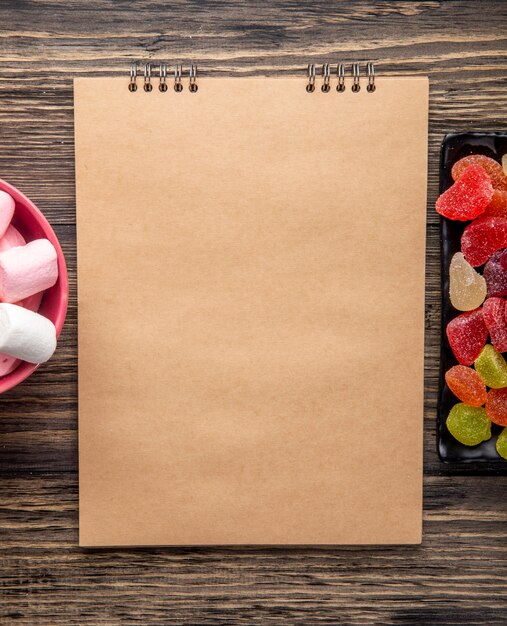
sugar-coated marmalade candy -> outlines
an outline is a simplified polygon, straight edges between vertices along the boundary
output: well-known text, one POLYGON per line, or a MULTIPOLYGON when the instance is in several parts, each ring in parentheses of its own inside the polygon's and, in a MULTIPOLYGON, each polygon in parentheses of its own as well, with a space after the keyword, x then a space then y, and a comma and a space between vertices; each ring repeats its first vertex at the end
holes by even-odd
POLYGON ((482 217, 475 220, 465 228, 461 240, 461 249, 467 261, 474 267, 482 265, 490 258, 493 253, 502 248, 507 247, 507 218, 497 217, 482 217))
POLYGON ((498 256, 500 264, 505 271, 507 271, 507 250, 502 250, 498 252, 498 256))
POLYGON ((482 406, 486 401, 487 394, 486 387, 483 381, 475 370, 469 367, 462 365, 457 365, 452 367, 446 372, 445 377, 446 384, 454 395, 462 402, 471 406, 478 407, 482 406))
POLYGON ((487 262, 484 267, 483 273, 487 286, 487 293, 488 297, 497 296, 502 297, 507 295, 507 269, 503 267, 502 260, 505 251, 501 250, 494 253, 487 262))
POLYGON ((494 188, 507 190, 507 179, 502 167, 497 161, 484 155, 477 154, 464 157, 455 163, 452 168, 451 174, 454 181, 457 181, 463 174, 466 169, 472 165, 477 165, 483 168, 485 172, 489 175, 492 184, 494 188))
POLYGON ((475 361, 474 366, 484 382, 487 386, 496 389, 507 387, 507 364, 504 358, 490 343, 484 346, 479 356, 475 361))
POLYGON ((483 216, 490 216, 507 217, 507 191, 495 189, 493 189, 493 193, 491 201, 484 211, 483 216))
POLYGON ((503 298, 495 297, 487 299, 484 303, 482 310, 485 324, 488 329, 492 345, 500 352, 507 352, 507 324, 505 314, 506 302, 503 298))
POLYGON ((496 442, 496 449, 499 455, 503 458, 507 460, 507 428, 505 428, 499 435, 496 442))
POLYGON ((487 291, 486 281, 466 260, 461 252, 457 252, 452 257, 449 269, 449 278, 450 284, 449 293, 451 302, 454 308, 461 311, 469 311, 478 308, 485 299, 487 291))
POLYGON ((448 323, 446 331, 447 337, 451 348, 458 362, 464 365, 471 365, 478 357, 485 345, 488 337, 488 331, 485 325, 481 308, 476 310, 463 313, 459 315, 448 323))
POLYGON ((502 168, 505 175, 506 177, 507 175, 507 153, 503 155, 501 160, 502 164, 502 168))
POLYGON ((488 392, 485 407, 488 418, 494 423, 503 426, 507 426, 507 388, 502 388, 500 389, 492 389, 488 392))
POLYGON ((482 214, 491 201, 493 193, 493 189, 490 178, 483 168, 477 165, 472 165, 465 170, 457 181, 439 197, 436 203, 436 209, 438 213, 452 220, 467 221, 475 218, 482 214))
POLYGON ((478 444, 491 438, 491 423, 487 416, 484 408, 470 406, 463 403, 459 403, 452 407, 446 421, 446 426, 453 437, 463 444, 469 446, 479 445, 478 444))

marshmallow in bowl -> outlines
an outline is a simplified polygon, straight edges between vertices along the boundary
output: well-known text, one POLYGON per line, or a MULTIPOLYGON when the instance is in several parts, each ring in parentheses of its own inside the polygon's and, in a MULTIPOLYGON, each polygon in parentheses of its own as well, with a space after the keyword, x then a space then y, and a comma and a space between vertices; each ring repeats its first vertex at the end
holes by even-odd
POLYGON ((20 232, 11 224, 8 227, 4 234, 0 239, 0 252, 2 252, 18 246, 23 246, 27 243, 20 232))
MULTIPOLYGON (((14 370, 19 364, 21 360, 2 353, 0 353, 0 377, 5 376, 14 370)), ((34 312, 38 311, 40 307, 43 295, 43 292, 39 292, 17 303, 16 304, 34 312)))
POLYGON ((46 239, 37 239, 23 246, 15 247, 0 253, 0 300, 9 303, 14 303, 53 286, 56 282, 58 277, 57 253, 53 245, 46 239))
POLYGON ((20 364, 20 360, 10 356, 0 353, 0 377, 6 375, 10 373, 20 364))
POLYGON ((12 219, 14 213, 15 207, 15 201, 9 194, 4 191, 0 190, 0 237, 2 237, 6 231, 12 219))
POLYGON ((21 301, 14 303, 36 313, 39 310, 44 293, 40 292, 28 297, 21 301))
POLYGON ((56 348, 56 330, 54 324, 46 317, 17 305, 8 303, 0 303, 0 353, 12 357, 36 364, 45 362, 52 356, 56 348))
MULTIPOLYGON (((2 252, 18 246, 23 246, 27 243, 24 238, 18 230, 10 223, 0 240, 0 252, 2 252)), ((20 364, 20 360, 5 354, 0 353, 0 377, 5 376, 11 372, 20 364)), ((36 312, 40 305, 43 293, 39 293, 29 297, 18 304, 36 312)))

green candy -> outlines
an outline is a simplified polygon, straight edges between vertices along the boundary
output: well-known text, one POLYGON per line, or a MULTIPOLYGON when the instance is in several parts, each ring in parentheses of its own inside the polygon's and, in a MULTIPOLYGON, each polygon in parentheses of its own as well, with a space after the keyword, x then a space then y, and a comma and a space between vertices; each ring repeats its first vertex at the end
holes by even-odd
POLYGON ((491 438, 491 423, 487 416, 485 409, 481 407, 474 407, 461 403, 457 403, 451 410, 447 418, 446 424, 449 431, 460 443, 469 446, 476 445, 491 438))
POLYGON ((487 386, 494 389, 498 389, 507 387, 507 363, 501 354, 491 345, 487 343, 482 350, 479 356, 474 363, 475 368, 487 386))
POLYGON ((499 455, 503 458, 507 460, 507 428, 504 428, 497 438, 496 445, 496 449, 499 455))

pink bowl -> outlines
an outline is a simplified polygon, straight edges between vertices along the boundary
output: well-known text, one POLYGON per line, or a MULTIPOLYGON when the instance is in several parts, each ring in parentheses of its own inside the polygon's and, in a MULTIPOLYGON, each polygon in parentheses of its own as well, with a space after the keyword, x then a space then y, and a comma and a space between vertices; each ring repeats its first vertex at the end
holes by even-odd
MULTIPOLYGON (((59 277, 55 285, 45 292, 38 312, 52 321, 56 328, 56 336, 59 337, 66 316, 68 300, 68 279, 64 256, 57 238, 49 223, 37 207, 25 196, 13 186, 0 179, 0 190, 4 191, 11 195, 16 205, 12 223, 28 242, 40 238, 47 238, 56 249, 58 261, 59 277)), ((0 394, 12 388, 30 376, 39 366, 22 361, 15 370, 0 378, 0 394)))

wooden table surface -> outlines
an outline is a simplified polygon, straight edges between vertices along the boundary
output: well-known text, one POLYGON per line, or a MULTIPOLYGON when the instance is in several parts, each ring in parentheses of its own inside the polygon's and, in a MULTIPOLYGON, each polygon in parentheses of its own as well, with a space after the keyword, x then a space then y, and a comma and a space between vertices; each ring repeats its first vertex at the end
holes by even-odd
POLYGON ((507 623, 507 477, 473 467, 443 466, 436 455, 435 424, 440 323, 438 218, 431 207, 437 197, 439 145, 444 133, 454 130, 506 130, 507 10, 503 0, 474 2, 339 2, 276 0, 269 3, 222 0, 214 2, 144 0, 136 2, 101 0, 2 0, 0 7, 0 175, 26 193, 44 211, 62 242, 70 274, 70 308, 58 351, 32 378, 0 398, 0 624, 147 624, 496 624, 507 623), (424 539, 421 547, 170 549, 85 551, 78 548, 76 282, 75 210, 72 77, 76 76, 124 75, 132 60, 196 61, 203 72, 238 74, 300 73, 307 63, 375 60, 379 74, 430 74, 430 113, 426 333, 424 539))

